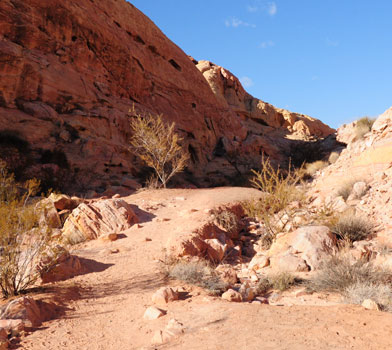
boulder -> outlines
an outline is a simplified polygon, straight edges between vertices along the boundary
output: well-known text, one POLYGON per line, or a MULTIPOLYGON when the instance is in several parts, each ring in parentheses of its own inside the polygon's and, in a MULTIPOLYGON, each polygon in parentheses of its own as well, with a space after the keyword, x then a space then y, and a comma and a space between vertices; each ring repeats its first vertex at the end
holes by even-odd
POLYGON ((232 289, 230 289, 228 290, 222 294, 222 299, 232 302, 242 302, 242 297, 241 293, 238 292, 232 289))
POLYGON ((28 296, 25 296, 20 298, 12 300, 8 303, 0 308, 0 320, 16 320, 17 325, 21 319, 27 327, 37 327, 41 325, 45 321, 52 319, 56 314, 56 306, 34 299, 28 296))
POLYGON ((59 194, 51 193, 49 197, 48 197, 54 204, 55 208, 59 211, 65 210, 69 210, 71 211, 84 201, 83 199, 76 197, 72 197, 72 198, 64 194, 59 194))
POLYGON ((169 287, 162 287, 152 295, 152 300, 155 304, 164 305, 172 301, 178 300, 179 298, 179 294, 169 287))
POLYGON ((237 273, 236 272, 234 268, 229 265, 218 265, 218 267, 216 269, 222 281, 226 283, 231 286, 232 286, 237 283, 238 279, 237 273))
POLYGON ((370 299, 365 299, 362 304, 362 305, 365 309, 372 310, 380 311, 380 307, 379 306, 374 300, 370 299))
POLYGON ((269 264, 269 258, 263 254, 259 253, 253 257, 248 266, 248 269, 256 271, 268 266, 269 264))
POLYGON ((165 315, 165 312, 162 310, 152 306, 147 308, 143 316, 144 319, 147 320, 154 320, 159 318, 165 315))
POLYGON ((80 260, 77 256, 71 254, 64 249, 58 253, 58 257, 55 257, 53 262, 53 257, 48 257, 42 260, 39 267, 40 271, 41 283, 48 283, 65 280, 84 273, 86 272, 86 268, 82 264, 80 260))
POLYGON ((303 259, 289 252, 284 253, 279 255, 271 256, 270 259, 270 264, 271 268, 278 271, 297 272, 304 272, 309 271, 309 267, 303 259))
POLYGON ((114 232, 119 232, 127 229, 139 221, 130 205, 121 199, 107 199, 105 200, 98 200, 90 204, 83 203, 78 206, 67 219, 64 225, 63 231, 63 235, 70 243, 74 244, 88 240, 95 239, 103 235, 111 234, 114 232))
POLYGON ((61 220, 59 215, 54 205, 54 202, 49 198, 45 198, 36 204, 36 207, 40 215, 40 224, 42 225, 46 225, 52 228, 61 228, 62 226, 61 220))
POLYGON ((293 238, 291 242, 291 247, 306 263, 312 270, 316 270, 320 265, 320 263, 330 255, 336 247, 336 236, 332 234, 329 228, 325 226, 302 226, 293 233, 293 238))

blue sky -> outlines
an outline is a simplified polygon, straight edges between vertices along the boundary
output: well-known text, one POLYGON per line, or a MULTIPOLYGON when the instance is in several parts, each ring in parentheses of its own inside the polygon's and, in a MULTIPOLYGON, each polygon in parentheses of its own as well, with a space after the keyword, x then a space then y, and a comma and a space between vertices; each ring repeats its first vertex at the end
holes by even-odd
POLYGON ((241 0, 201 0, 197 1, 181 0, 129 0, 138 8, 154 21, 161 30, 186 53, 198 60, 205 59, 227 68, 241 80, 249 93, 276 106, 315 117, 334 127, 363 116, 377 116, 392 105, 392 0, 241 0))

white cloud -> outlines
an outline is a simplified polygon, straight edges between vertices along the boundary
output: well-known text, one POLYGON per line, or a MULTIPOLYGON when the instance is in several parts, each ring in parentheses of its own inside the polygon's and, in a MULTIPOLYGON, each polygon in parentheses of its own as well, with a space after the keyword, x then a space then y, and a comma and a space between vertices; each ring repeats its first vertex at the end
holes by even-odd
POLYGON ((268 4, 268 10, 267 10, 269 15, 272 16, 274 16, 277 12, 277 6, 275 2, 272 2, 268 4))
POLYGON ((263 49, 267 49, 266 48, 275 46, 275 43, 273 41, 269 40, 267 41, 263 41, 265 42, 260 43, 259 47, 263 49))
POLYGON ((255 28, 256 26, 256 25, 246 22, 243 21, 235 17, 233 17, 231 18, 226 20, 225 23, 226 27, 230 27, 237 28, 241 26, 255 28))
POLYGON ((248 88, 254 85, 254 83, 252 79, 249 77, 245 76, 241 78, 240 77, 240 81, 244 88, 248 88))

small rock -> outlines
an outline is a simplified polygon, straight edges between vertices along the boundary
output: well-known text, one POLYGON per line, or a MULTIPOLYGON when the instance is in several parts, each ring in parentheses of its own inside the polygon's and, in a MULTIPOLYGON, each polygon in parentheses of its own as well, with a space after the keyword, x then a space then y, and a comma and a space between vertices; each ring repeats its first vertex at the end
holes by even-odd
POLYGON ((152 239, 148 237, 147 238, 146 236, 145 241, 148 242, 152 241, 152 239))
POLYGON ((118 237, 117 233, 108 233, 110 234, 105 234, 100 236, 99 239, 103 241, 114 241, 118 239, 118 237))
POLYGON ((139 224, 137 224, 137 228, 143 228, 143 225, 139 224))
POLYGON ((174 301, 179 299, 179 297, 178 293, 173 290, 172 288, 168 287, 163 287, 161 288, 152 295, 152 301, 156 304, 166 304, 171 301, 174 301))
POLYGON ((117 193, 118 194, 113 195, 112 198, 120 198, 121 196, 121 195, 117 193))
POLYGON ((365 299, 362 304, 362 306, 366 309, 371 310, 375 310, 380 311, 380 309, 377 303, 371 299, 365 299))
POLYGON ((217 266, 216 271, 219 273, 221 280, 231 285, 237 284, 238 278, 237 274, 234 268, 230 266, 220 265, 217 266))
POLYGON ((152 306, 147 308, 143 316, 144 319, 149 320, 154 320, 159 318, 165 315, 166 313, 166 312, 162 310, 152 306))
POLYGON ((222 294, 222 299, 232 302, 242 302, 242 295, 238 292, 232 289, 229 289, 229 290, 222 294))
POLYGON ((116 254, 119 253, 119 249, 117 248, 113 248, 115 249, 110 249, 110 253, 112 254, 116 254))
POLYGON ((303 288, 294 292, 294 296, 297 298, 302 296, 311 295, 312 293, 313 292, 309 292, 306 288, 303 288))
POLYGON ((257 271, 258 270, 268 266, 270 262, 269 259, 269 258, 262 254, 256 254, 252 259, 249 264, 248 268, 251 270, 257 271))

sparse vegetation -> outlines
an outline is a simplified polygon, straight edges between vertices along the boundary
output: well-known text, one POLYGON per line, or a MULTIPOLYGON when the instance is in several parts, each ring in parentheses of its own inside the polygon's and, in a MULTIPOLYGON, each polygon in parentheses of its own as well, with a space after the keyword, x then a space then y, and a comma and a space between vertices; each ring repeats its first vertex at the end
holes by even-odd
POLYGON ((351 213, 347 213, 342 215, 341 215, 331 229, 336 234, 338 238, 346 241, 350 243, 362 240, 367 238, 372 232, 372 227, 371 223, 367 220, 361 218, 351 213))
POLYGON ((351 179, 342 183, 336 193, 338 197, 339 196, 342 196, 344 200, 347 200, 351 193, 353 188, 353 186, 357 181, 358 180, 351 179))
POLYGON ((381 310, 385 311, 392 312, 392 287, 390 284, 369 282, 356 282, 346 288, 343 292, 343 294, 347 303, 357 304, 361 305, 365 299, 369 299, 373 300, 379 306, 381 310))
POLYGON ((241 225, 237 216, 232 212, 228 210, 224 210, 220 211, 218 210, 214 210, 213 213, 214 214, 216 223, 227 232, 232 234, 238 232, 240 229, 241 225))
POLYGON ((189 156, 179 144, 182 140, 175 131, 175 123, 168 124, 164 122, 161 115, 154 116, 150 114, 143 116, 132 111, 134 115, 131 124, 133 135, 130 142, 135 154, 143 160, 147 166, 151 167, 164 188, 166 188, 167 184, 174 175, 184 170, 188 161, 189 156))
POLYGON ((371 129, 375 121, 376 120, 368 117, 364 117, 356 121, 355 132, 356 140, 362 139, 366 133, 368 133, 371 129))
POLYGON ((227 288, 227 284, 221 280, 219 275, 207 262, 203 261, 178 261, 168 268, 168 276, 171 278, 183 281, 188 283, 194 285, 201 287, 207 290, 210 294, 217 295, 223 293, 227 288))
POLYGON ((334 164, 338 159, 340 155, 338 152, 332 152, 329 156, 328 161, 330 164, 334 164))
POLYGON ((257 286, 257 293, 262 295, 273 289, 281 291, 287 290, 291 287, 296 284, 297 280, 296 280, 295 276, 288 272, 283 271, 275 274, 272 274, 266 277, 262 278, 259 282, 257 286))
POLYGON ((328 166, 328 162, 320 160, 312 163, 309 163, 305 164, 305 168, 304 171, 305 175, 312 177, 316 172, 323 169, 328 166))
POLYGON ((264 224, 265 232, 262 239, 266 247, 272 243, 277 233, 281 232, 285 227, 294 214, 296 209, 289 205, 295 201, 303 201, 303 191, 297 186, 301 181, 302 168, 298 169, 294 169, 290 166, 285 174, 280 168, 275 169, 268 159, 262 158, 262 168, 261 172, 253 171, 255 177, 250 181, 254 187, 264 192, 260 199, 247 202, 243 204, 245 211, 249 217, 253 217, 258 219, 264 224))
POLYGON ((41 211, 30 198, 38 191, 39 186, 39 182, 35 180, 28 181, 22 186, 18 186, 15 181, 13 175, 8 173, 4 162, 0 161, 0 286, 2 294, 4 298, 20 294, 30 287, 34 285, 39 276, 39 271, 37 267, 42 257, 47 255, 51 248, 53 241, 51 228, 44 222, 40 221, 41 211))
POLYGON ((365 283, 374 285, 385 284, 391 281, 392 275, 390 271, 379 268, 364 260, 352 262, 348 256, 342 255, 337 255, 332 257, 329 261, 324 262, 321 269, 310 282, 310 288, 316 291, 324 291, 337 292, 343 294, 350 287, 358 283, 365 283))

